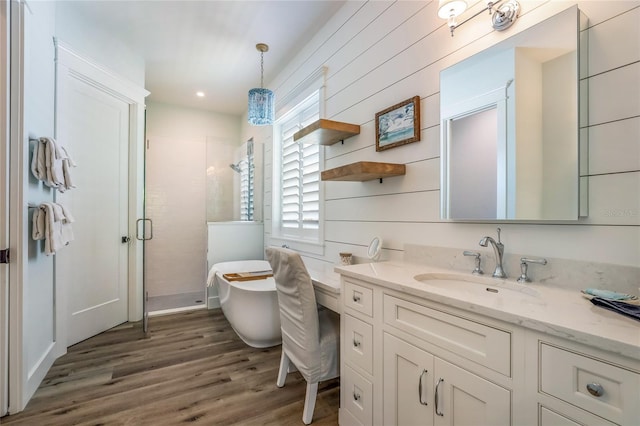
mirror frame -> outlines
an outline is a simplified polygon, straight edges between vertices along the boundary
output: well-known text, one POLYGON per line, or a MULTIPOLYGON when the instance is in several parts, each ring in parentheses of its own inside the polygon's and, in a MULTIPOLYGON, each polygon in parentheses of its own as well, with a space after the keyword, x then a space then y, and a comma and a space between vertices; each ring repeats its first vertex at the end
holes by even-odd
MULTIPOLYGON (((444 117, 441 92, 440 117, 440 146, 441 150, 440 161, 440 220, 447 222, 458 222, 489 223, 503 222, 516 223, 531 223, 574 222, 588 215, 587 161, 588 134, 582 130, 587 125, 588 105, 587 101, 588 89, 581 81, 587 74, 587 57, 586 30, 587 18, 580 10, 576 4, 541 21, 522 31, 461 60, 450 66, 442 69, 440 73, 473 57, 493 50, 497 51, 507 46, 518 47, 529 31, 539 27, 548 21, 569 19, 575 16, 576 22, 576 76, 577 84, 576 109, 577 122, 575 130, 576 138, 577 169, 575 178, 576 182, 576 214, 570 218, 534 218, 510 219, 506 217, 502 218, 448 218, 449 172, 449 166, 447 162, 448 136, 452 119, 458 118, 454 116, 444 117)), ((508 88, 509 81, 503 90, 508 88)))
POLYGON ((367 250, 367 257, 373 261, 377 261, 379 259, 381 252, 382 245, 383 241, 381 237, 377 236, 375 236, 370 243, 367 250))

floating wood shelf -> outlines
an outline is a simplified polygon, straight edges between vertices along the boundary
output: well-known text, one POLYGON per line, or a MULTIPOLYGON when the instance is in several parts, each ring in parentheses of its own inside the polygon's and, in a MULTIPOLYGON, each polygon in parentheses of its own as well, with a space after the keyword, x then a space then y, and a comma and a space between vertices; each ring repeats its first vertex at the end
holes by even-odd
POLYGON ((365 181, 385 178, 403 175, 407 172, 404 164, 370 162, 362 161, 323 171, 320 178, 324 181, 365 181))
POLYGON ((320 119, 295 133, 293 137, 294 141, 299 143, 310 144, 331 145, 350 137, 360 133, 360 126, 358 125, 340 122, 324 119, 320 119))

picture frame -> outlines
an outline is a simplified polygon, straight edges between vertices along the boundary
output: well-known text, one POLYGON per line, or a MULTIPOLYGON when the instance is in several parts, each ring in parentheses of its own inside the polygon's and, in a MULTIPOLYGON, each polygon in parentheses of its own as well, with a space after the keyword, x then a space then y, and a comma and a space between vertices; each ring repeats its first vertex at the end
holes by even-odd
POLYGON ((376 113, 375 119, 376 131, 376 150, 378 152, 414 142, 420 141, 420 96, 415 96, 376 113))

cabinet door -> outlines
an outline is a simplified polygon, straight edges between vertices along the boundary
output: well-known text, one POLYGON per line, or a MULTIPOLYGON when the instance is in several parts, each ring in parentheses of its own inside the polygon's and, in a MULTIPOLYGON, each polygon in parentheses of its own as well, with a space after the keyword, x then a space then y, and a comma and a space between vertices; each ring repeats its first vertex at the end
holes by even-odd
POLYGON ((471 373, 438 358, 435 358, 435 393, 437 391, 435 413, 435 422, 436 426, 453 425, 459 426, 464 425, 474 426, 487 425, 495 426, 511 424, 511 398, 510 391, 471 373))
POLYGON ((383 360, 383 381, 384 385, 383 396, 383 414, 385 426, 400 425, 433 425, 433 408, 434 404, 433 381, 433 356, 426 352, 394 336, 385 333, 383 341, 384 355, 383 360))

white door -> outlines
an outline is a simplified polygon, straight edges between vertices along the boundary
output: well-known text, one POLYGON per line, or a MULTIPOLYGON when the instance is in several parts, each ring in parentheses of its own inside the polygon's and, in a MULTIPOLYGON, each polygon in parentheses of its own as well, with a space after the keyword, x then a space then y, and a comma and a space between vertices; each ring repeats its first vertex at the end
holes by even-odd
MULTIPOLYGON (((9 53, 9 2, 2 1, 0 5, 0 53, 0 127, 1 131, 0 138, 0 250, 4 249, 9 247, 8 228, 9 162, 9 86, 8 75, 9 63, 8 59, 9 53)), ((9 303, 8 296, 8 265, 0 265, 0 416, 5 415, 8 409, 8 309, 9 303)))
POLYGON ((75 73, 59 72, 57 109, 58 119, 57 140, 66 147, 78 166, 70 171, 77 187, 57 196, 57 201, 69 208, 76 221, 72 225, 75 239, 56 255, 56 281, 66 289, 67 333, 67 347, 128 320, 128 243, 121 239, 128 236, 128 180, 129 104, 102 86, 77 77, 75 73))

